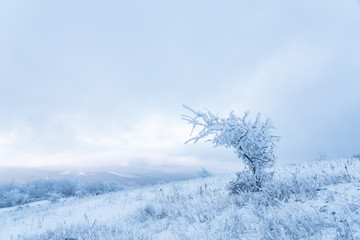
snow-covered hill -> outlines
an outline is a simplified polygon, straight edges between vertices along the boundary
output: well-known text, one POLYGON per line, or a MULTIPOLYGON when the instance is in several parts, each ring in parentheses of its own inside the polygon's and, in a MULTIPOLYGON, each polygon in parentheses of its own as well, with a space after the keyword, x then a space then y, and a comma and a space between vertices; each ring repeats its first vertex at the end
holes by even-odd
POLYGON ((2 209, 0 213, 0 240, 22 239, 113 239, 269 239, 360 239, 360 161, 356 159, 345 159, 329 162, 318 162, 301 165, 295 165, 276 170, 274 180, 261 192, 229 195, 228 184, 236 175, 226 175, 153 186, 92 197, 76 199, 68 199, 55 203, 44 202, 16 208, 2 209))
POLYGON ((25 183, 40 179, 71 179, 83 184, 97 181, 110 182, 115 182, 126 187, 136 187, 153 185, 155 184, 178 180, 185 180, 197 177, 196 168, 186 172, 182 169, 175 172, 168 169, 140 169, 112 167, 112 168, 100 170, 73 170, 69 171, 55 170, 48 170, 33 168, 0 167, 0 183, 9 182, 13 182, 19 184, 25 183))

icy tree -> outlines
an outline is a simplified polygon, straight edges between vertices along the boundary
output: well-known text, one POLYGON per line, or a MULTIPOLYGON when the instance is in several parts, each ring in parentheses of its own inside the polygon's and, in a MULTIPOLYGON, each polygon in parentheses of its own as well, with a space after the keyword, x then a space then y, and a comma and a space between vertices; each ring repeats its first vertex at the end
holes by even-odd
POLYGON ((246 112, 242 118, 237 116, 232 112, 230 113, 228 118, 221 118, 207 110, 207 112, 196 111, 184 105, 182 106, 194 114, 193 116, 183 115, 182 119, 186 121, 193 126, 190 136, 198 126, 200 130, 196 136, 189 139, 185 143, 192 142, 196 143, 201 139, 206 139, 214 144, 215 147, 220 146, 224 146, 227 148, 233 148, 238 157, 242 160, 249 169, 255 181, 255 185, 256 190, 260 190, 262 183, 267 176, 266 169, 273 166, 275 162, 275 157, 273 152, 275 144, 275 142, 280 138, 271 134, 272 129, 274 128, 272 122, 268 119, 264 122, 261 121, 259 112, 258 114, 255 123, 248 119, 249 112, 246 112))

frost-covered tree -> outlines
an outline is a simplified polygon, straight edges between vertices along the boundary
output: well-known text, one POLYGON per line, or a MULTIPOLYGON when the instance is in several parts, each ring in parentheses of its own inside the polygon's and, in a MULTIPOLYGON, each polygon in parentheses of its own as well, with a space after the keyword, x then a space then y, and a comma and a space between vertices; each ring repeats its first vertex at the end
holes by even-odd
POLYGON ((227 118, 221 118, 207 110, 206 112, 196 111, 189 107, 184 105, 182 106, 194 114, 193 116, 183 115, 182 119, 186 121, 193 126, 190 136, 198 126, 201 130, 193 137, 186 141, 186 143, 191 142, 197 143, 201 139, 205 139, 213 143, 215 147, 219 146, 223 146, 227 148, 233 148, 238 157, 243 160, 243 161, 250 171, 255 180, 256 190, 259 190, 263 181, 266 176, 266 169, 273 166, 276 159, 273 152, 275 146, 275 142, 278 141, 279 137, 272 135, 273 124, 268 118, 264 123, 260 120, 261 115, 259 112, 256 119, 254 122, 248 119, 249 112, 245 112, 244 117, 237 117, 232 111, 227 118))

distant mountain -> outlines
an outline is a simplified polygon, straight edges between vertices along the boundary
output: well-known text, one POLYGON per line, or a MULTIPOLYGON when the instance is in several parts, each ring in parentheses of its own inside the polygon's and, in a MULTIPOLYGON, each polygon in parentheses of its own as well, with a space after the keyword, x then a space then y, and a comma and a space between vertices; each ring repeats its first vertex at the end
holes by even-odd
POLYGON ((0 182, 8 182, 23 183, 37 179, 52 178, 54 178, 57 174, 58 176, 58 172, 54 171, 40 169, 28 168, 5 167, 4 167, 0 167, 0 182))
POLYGON ((0 182, 7 182, 24 183, 38 179, 62 179, 67 178, 76 180, 80 183, 86 183, 96 181, 101 181, 108 182, 113 181, 127 187, 134 187, 151 185, 173 181, 190 179, 196 177, 196 172, 192 172, 188 173, 184 172, 176 172, 178 173, 155 170, 137 170, 132 172, 128 170, 115 169, 111 171, 101 170, 103 171, 94 171, 72 170, 68 171, 52 170, 48 170, 33 168, 20 168, 4 167, 0 169, 0 182))

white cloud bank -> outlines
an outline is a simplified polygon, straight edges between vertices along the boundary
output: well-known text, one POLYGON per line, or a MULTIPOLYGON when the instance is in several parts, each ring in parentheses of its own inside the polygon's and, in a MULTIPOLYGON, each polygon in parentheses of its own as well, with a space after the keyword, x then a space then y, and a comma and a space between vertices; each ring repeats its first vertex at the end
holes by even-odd
POLYGON ((276 134, 283 136, 277 151, 280 162, 312 160, 321 152, 326 152, 328 157, 347 157, 360 152, 358 144, 360 113, 360 70, 360 10, 358 1, 274 1, 250 2, 232 1, 224 3, 213 1, 149 2, 145 1, 125 2, 111 1, 107 4, 97 2, 35 1, 0 1, 0 139, 0 166, 85 166, 147 164, 158 165, 204 166, 215 169, 229 169, 239 162, 230 150, 212 148, 211 144, 184 145, 190 130, 179 116, 186 111, 180 105, 186 104, 195 108, 206 107, 224 117, 232 110, 240 115, 249 109, 254 117, 257 111, 272 119, 277 127, 276 134))

